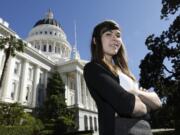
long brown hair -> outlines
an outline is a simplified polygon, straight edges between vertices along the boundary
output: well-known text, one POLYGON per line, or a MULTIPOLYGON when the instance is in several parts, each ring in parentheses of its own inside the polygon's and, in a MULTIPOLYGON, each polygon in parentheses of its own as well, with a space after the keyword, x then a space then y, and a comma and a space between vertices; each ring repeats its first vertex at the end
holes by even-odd
POLYGON ((110 64, 105 60, 103 51, 101 38, 102 34, 106 32, 106 31, 113 30, 120 30, 120 28, 118 24, 115 21, 111 20, 106 20, 96 25, 93 31, 91 42, 91 61, 95 61, 100 63, 104 65, 109 68, 109 69, 113 74, 117 76, 118 74, 117 69, 120 68, 120 70, 131 78, 135 81, 135 77, 133 75, 130 71, 128 65, 127 57, 125 47, 123 43, 123 41, 120 48, 116 55, 113 56, 113 58, 115 65, 110 64))

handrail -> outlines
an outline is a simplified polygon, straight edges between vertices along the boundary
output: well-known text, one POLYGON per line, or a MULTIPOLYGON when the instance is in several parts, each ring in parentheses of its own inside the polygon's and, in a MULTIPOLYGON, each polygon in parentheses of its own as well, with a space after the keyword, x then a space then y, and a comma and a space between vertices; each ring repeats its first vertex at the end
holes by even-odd
POLYGON ((152 133, 162 132, 175 131, 175 129, 173 128, 161 128, 159 129, 154 129, 150 130, 152 131, 152 133))

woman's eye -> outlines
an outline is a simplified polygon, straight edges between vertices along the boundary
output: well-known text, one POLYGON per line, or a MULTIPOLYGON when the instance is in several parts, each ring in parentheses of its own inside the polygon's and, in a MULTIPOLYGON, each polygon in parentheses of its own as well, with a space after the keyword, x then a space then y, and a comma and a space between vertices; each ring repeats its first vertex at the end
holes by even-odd
POLYGON ((105 34, 108 36, 110 36, 112 34, 108 32, 108 33, 105 34))
POLYGON ((122 36, 120 34, 116 34, 116 37, 120 38, 122 36))

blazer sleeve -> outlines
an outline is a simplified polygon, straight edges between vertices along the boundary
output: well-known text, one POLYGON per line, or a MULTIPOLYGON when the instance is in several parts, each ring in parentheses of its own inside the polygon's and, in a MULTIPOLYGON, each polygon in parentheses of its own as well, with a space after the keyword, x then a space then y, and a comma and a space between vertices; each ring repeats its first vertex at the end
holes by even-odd
POLYGON ((132 113, 134 108, 135 102, 135 97, 133 94, 129 93, 123 89, 115 79, 109 74, 108 73, 100 64, 91 62, 91 63, 86 64, 86 65, 84 68, 84 76, 87 86, 89 90, 94 92, 107 103, 121 116, 121 115, 126 116, 131 116, 132 113))

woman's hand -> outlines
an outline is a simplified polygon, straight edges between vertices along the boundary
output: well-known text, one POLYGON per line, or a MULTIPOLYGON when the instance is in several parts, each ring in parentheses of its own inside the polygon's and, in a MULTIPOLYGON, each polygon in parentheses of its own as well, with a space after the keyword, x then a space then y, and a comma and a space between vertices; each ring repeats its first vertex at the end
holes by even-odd
POLYGON ((139 90, 142 91, 146 91, 148 90, 142 87, 140 87, 139 90))
POLYGON ((153 110, 155 110, 159 108, 161 108, 162 104, 160 99, 156 93, 157 92, 152 91, 150 92, 147 90, 143 88, 140 88, 138 92, 136 93, 138 93, 138 97, 147 105, 153 110))
POLYGON ((140 89, 135 89, 129 90, 129 92, 137 96, 141 99, 144 104, 145 104, 149 107, 151 108, 149 109, 155 110, 159 108, 161 108, 162 104, 160 99, 156 93, 157 92, 151 91, 149 92, 148 90, 143 88, 143 87, 138 88, 140 89))

